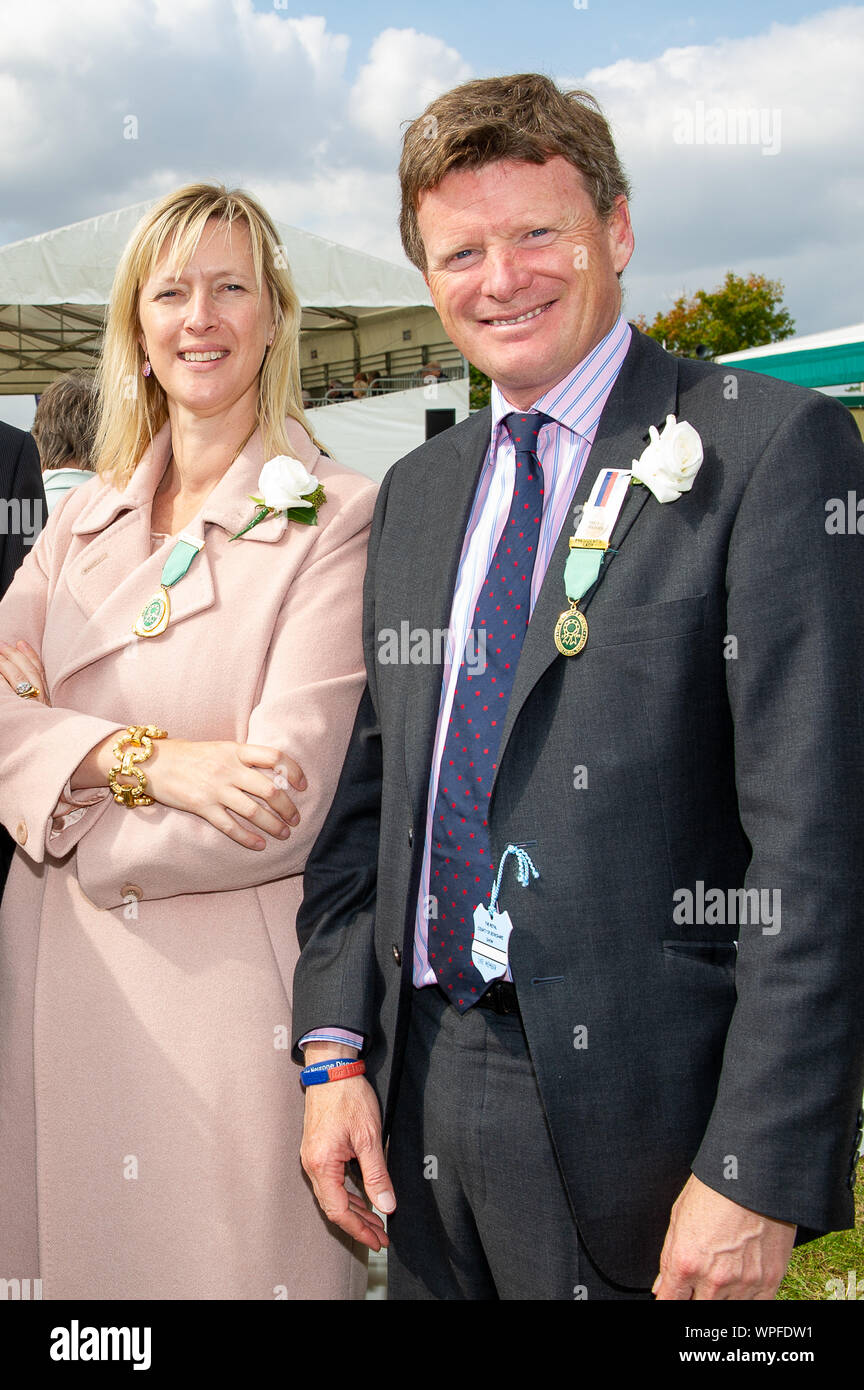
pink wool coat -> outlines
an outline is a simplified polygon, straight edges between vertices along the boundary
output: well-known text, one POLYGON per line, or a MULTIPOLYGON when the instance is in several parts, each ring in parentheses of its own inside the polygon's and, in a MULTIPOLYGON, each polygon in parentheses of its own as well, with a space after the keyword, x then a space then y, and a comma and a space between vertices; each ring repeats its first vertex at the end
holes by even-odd
POLYGON ((320 1215, 298 1159, 303 1105, 296 1065, 290 1060, 292 974, 298 950, 294 925, 306 858, 332 799, 363 683, 361 592, 375 485, 323 457, 299 425, 290 422, 292 449, 327 489, 317 528, 271 518, 239 540, 228 540, 251 516, 264 452, 255 433, 189 528, 207 539, 186 577, 171 590, 172 618, 166 633, 146 641, 132 636, 132 623, 158 584, 171 539, 151 553, 150 502, 170 456, 169 426, 163 428, 122 493, 98 479, 67 494, 0 604, 0 641, 28 640, 42 656, 52 707, 21 699, 0 680, 0 819, 18 842, 0 915, 0 1278, 42 1278, 45 1299, 257 1299, 362 1297, 366 1264, 320 1215), (309 788, 293 796, 303 819, 288 839, 258 852, 241 847, 196 815, 161 806, 131 809, 115 804, 106 786, 71 794, 67 781, 89 750, 121 726, 156 723, 177 739, 246 741, 276 748, 300 762, 309 788))

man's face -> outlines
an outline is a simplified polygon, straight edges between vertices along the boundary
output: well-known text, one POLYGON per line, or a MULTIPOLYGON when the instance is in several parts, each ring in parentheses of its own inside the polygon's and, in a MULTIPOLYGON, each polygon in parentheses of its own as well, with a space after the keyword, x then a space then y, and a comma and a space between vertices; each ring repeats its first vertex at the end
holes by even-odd
POLYGON ((525 410, 573 369, 611 329, 622 303, 617 273, 627 265, 634 246, 626 199, 620 195, 607 222, 599 220, 580 172, 559 155, 540 165, 504 159, 476 170, 456 169, 419 198, 418 221, 427 256, 426 280, 446 332, 467 358, 497 383, 511 404, 525 410))

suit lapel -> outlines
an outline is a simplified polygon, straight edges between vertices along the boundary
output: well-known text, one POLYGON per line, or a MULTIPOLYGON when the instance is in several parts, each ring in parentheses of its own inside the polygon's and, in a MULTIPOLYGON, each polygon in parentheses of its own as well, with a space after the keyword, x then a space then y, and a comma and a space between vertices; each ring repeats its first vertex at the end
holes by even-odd
MULTIPOLYGON (((412 541, 410 587, 406 605, 412 626, 431 634, 448 630, 462 546, 481 469, 489 447, 492 412, 485 408, 469 418, 453 440, 444 434, 437 459, 430 448, 419 513, 423 518, 423 534, 412 541)), ((407 665, 405 746, 406 772, 415 813, 420 814, 426 802, 433 745, 440 701, 442 666, 407 665)))
MULTIPOLYGON (((678 373, 675 360, 649 339, 634 329, 628 353, 604 408, 590 453, 573 497, 573 507, 586 502, 598 473, 605 468, 627 468, 642 452, 649 439, 649 425, 662 424, 668 414, 676 411, 678 373)), ((529 623, 502 732, 497 768, 500 772, 510 735, 528 696, 554 661, 579 661, 579 657, 561 657, 554 643, 554 629, 559 615, 568 607, 563 580, 572 529, 569 518, 558 538, 529 623)), ((620 548, 650 495, 646 487, 630 488, 610 542, 613 549, 620 548)), ((587 609, 604 582, 602 577, 582 608, 587 609)), ((604 571, 615 559, 611 555, 604 564, 604 571)))

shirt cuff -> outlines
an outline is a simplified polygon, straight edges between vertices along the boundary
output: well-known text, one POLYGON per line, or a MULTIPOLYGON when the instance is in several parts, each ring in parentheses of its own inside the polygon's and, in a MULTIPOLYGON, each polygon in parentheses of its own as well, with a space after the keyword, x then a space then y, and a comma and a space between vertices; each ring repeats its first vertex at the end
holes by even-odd
POLYGON ((301 1038, 298 1045, 301 1049, 311 1042, 324 1041, 351 1046, 357 1048, 358 1052, 364 1047, 364 1037, 347 1030, 326 1027, 309 1032, 301 1038))

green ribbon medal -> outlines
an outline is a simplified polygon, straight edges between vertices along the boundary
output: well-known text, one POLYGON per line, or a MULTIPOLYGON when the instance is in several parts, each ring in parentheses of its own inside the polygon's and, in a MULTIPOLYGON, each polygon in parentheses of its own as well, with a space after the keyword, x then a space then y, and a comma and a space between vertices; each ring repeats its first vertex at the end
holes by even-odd
POLYGON ((171 608, 168 590, 185 576, 195 558, 204 545, 204 540, 195 538, 186 533, 182 533, 170 553, 163 567, 160 579, 160 590, 144 605, 133 626, 133 632, 140 637, 154 637, 160 634, 167 628, 170 618, 171 608))
POLYGON ((574 536, 569 541, 570 550, 564 572, 564 586, 570 608, 561 613, 555 626, 554 637, 557 650, 564 656, 578 655, 584 648, 588 639, 588 619, 578 606, 584 596, 597 582, 611 536, 631 480, 631 470, 604 469, 598 474, 574 536))

